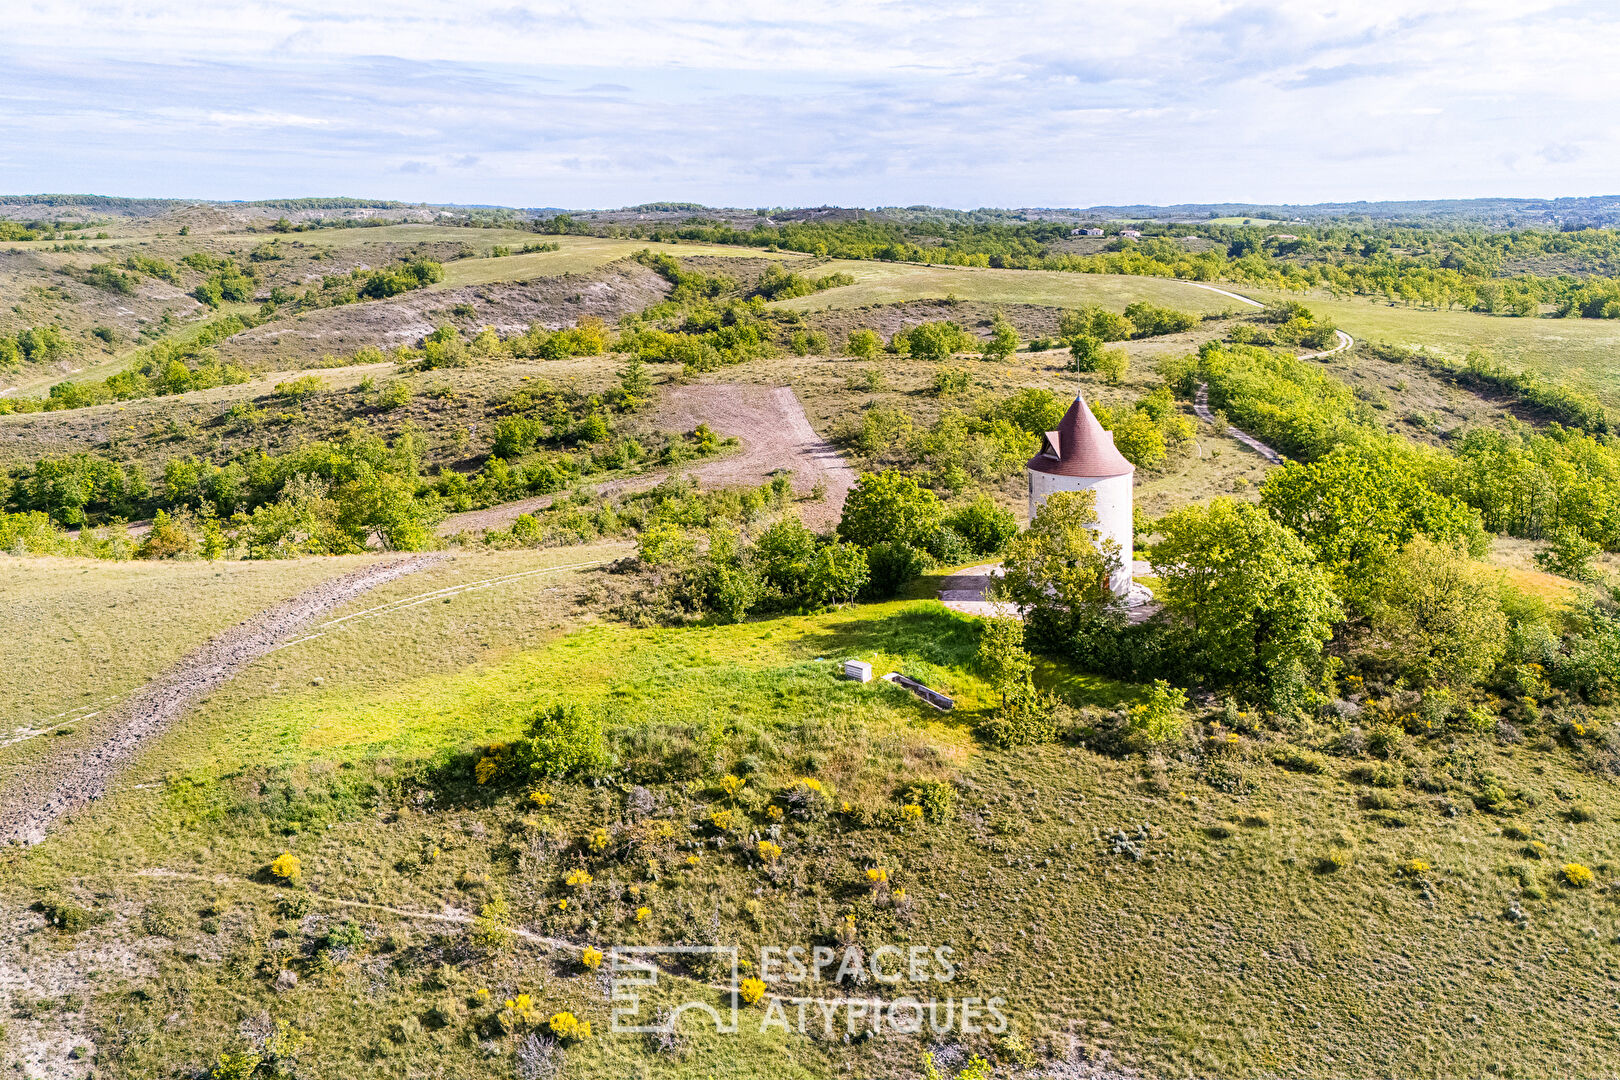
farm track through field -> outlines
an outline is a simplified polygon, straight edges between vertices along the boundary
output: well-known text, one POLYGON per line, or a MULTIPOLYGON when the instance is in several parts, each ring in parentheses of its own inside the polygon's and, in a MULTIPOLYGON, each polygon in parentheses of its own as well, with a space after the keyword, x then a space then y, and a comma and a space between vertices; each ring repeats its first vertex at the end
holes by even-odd
POLYGON ((106 734, 91 745, 69 749, 14 780, 0 795, 0 842, 38 843, 56 820, 106 793, 109 783, 150 738, 160 733, 194 703, 234 676, 243 667, 273 650, 327 612, 381 584, 422 569, 443 556, 418 555, 377 563, 316 586, 221 634, 188 655, 118 705, 106 711, 100 727, 106 734))
MULTIPOLYGON (((675 472, 684 472, 707 488, 760 484, 778 470, 792 470, 800 494, 808 493, 817 482, 825 483, 826 498, 801 512, 805 522, 813 528, 829 524, 840 517, 845 496, 857 479, 839 452, 814 432, 796 395, 790 387, 767 387, 745 384, 712 384, 671 387, 659 418, 668 428, 687 432, 704 423, 722 436, 737 436, 742 442, 742 452, 676 469, 663 469, 596 485, 599 496, 648 489, 675 472)), ((567 494, 535 496, 482 510, 453 514, 439 527, 442 536, 506 527, 521 514, 547 509, 567 494)))

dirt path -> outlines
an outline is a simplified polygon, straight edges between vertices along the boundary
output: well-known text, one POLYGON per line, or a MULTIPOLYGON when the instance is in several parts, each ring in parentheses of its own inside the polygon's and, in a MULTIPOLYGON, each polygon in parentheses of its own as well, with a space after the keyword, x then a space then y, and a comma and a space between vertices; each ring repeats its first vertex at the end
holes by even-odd
MULTIPOLYGON (((826 498, 817 505, 804 507, 802 517, 813 528, 833 523, 841 514, 844 498, 857 478, 838 451, 814 432, 795 393, 788 387, 765 387, 748 384, 712 384, 671 387, 657 418, 661 427, 688 432, 703 423, 723 436, 736 436, 742 442, 742 452, 677 470, 662 470, 598 484, 595 489, 601 496, 650 488, 675 471, 691 475, 706 487, 760 484, 777 470, 792 470, 797 491, 807 495, 818 481, 825 484, 826 498)), ((507 527, 518 515, 548 508, 558 496, 546 495, 449 516, 439 528, 442 535, 507 527)))
POLYGON ((227 631, 196 650, 105 714, 105 737, 93 745, 73 748, 14 781, 0 796, 0 842, 38 843, 57 819, 105 793, 112 779, 144 743, 180 716, 193 703, 232 677, 240 668, 271 651, 330 610, 380 584, 422 569, 442 556, 416 555, 375 564, 323 583, 227 631))

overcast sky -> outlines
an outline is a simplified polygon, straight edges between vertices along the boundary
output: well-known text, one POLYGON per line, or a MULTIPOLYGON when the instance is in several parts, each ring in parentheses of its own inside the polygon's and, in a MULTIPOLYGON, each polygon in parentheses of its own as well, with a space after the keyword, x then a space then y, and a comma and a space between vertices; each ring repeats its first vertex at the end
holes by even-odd
POLYGON ((390 0, 364 15, 334 14, 354 5, 296 0, 265 2, 0 0, 0 191, 250 199, 325 194, 524 206, 609 207, 660 199, 743 206, 932 204, 959 207, 1613 194, 1619 187, 1620 3, 1469 0, 1463 2, 1146 0, 1015 3, 912 0, 769 3, 652 2, 523 4, 505 0, 390 0))

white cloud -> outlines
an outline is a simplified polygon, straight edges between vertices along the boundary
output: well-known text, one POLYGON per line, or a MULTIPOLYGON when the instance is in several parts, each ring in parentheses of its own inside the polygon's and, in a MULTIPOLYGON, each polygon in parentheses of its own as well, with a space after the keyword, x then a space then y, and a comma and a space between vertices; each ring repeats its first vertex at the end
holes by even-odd
POLYGON ((13 66, 0 86, 0 143, 27 149, 0 163, 0 188, 238 197, 339 191, 416 199, 594 207, 664 197, 747 205, 801 202, 1056 205, 1096 202, 1331 199, 1607 191, 1620 171, 1620 146, 1607 129, 1620 93, 1620 70, 1607 61, 1620 41, 1620 12, 1600 2, 1453 0, 1416 11, 1408 1, 1148 0, 1131 4, 883 0, 767 7, 733 2, 581 4, 397 0, 384 11, 353 17, 311 0, 216 3, 111 0, 90 4, 36 0, 6 13, 13 66))

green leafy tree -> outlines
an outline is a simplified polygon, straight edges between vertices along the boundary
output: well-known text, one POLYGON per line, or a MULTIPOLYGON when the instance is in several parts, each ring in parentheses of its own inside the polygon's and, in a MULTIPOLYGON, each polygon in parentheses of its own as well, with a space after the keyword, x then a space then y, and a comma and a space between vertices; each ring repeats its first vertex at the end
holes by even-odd
POLYGON ((1087 332, 1078 334, 1069 339, 1070 355, 1069 371, 1087 373, 1096 371, 1102 359, 1103 344, 1100 339, 1087 332))
POLYGON ((1017 350, 1019 341, 1016 329, 998 311, 994 319, 990 338, 984 347, 983 355, 989 359, 1004 360, 1017 350))
POLYGON ((1254 504, 1221 498, 1206 506, 1192 505, 1173 512, 1157 522, 1162 539, 1152 547, 1152 563, 1161 583, 1158 595, 1168 616, 1188 633, 1195 670, 1212 681, 1274 693, 1300 684, 1319 663, 1323 647, 1343 613, 1326 571, 1316 564, 1307 545, 1254 504))
POLYGON ((1508 621, 1500 602, 1500 575, 1474 561, 1460 543, 1440 543, 1419 534, 1411 540, 1390 565, 1385 590, 1370 622, 1383 665, 1416 685, 1436 684, 1459 687, 1473 685, 1488 676, 1505 654, 1508 644, 1508 621))
POLYGON ((1027 529, 1007 544, 1003 556, 1004 574, 992 589, 993 595, 1027 610, 1031 626, 1044 636, 1054 635, 1058 640, 1072 641, 1115 619, 1119 603, 1109 587, 1110 576, 1119 568, 1121 557, 1117 544, 1099 535, 1094 492, 1059 492, 1048 497, 1027 529))
POLYGON ((1024 626, 1022 620, 1011 617, 991 617, 980 621, 976 664, 986 680, 1001 699, 1003 705, 1032 685, 1034 662, 1024 646, 1024 626))
POLYGON ((869 361, 876 359, 885 347, 882 337, 874 330, 863 328, 850 332, 845 347, 845 353, 852 357, 869 361))
POLYGON ((867 548, 884 541, 904 543, 921 548, 940 523, 942 512, 939 501, 932 491, 920 486, 915 478, 897 470, 885 470, 877 473, 863 473, 846 497, 842 515, 837 531, 842 540, 867 548))
POLYGON ((1312 463, 1291 462, 1272 472, 1262 487, 1261 505, 1278 521, 1300 537, 1332 575, 1335 589, 1352 607, 1360 609, 1385 588, 1382 581, 1393 557, 1419 534, 1441 541, 1461 541, 1476 554, 1484 553, 1485 537, 1476 512, 1459 501, 1437 493, 1423 481, 1423 464, 1413 453, 1376 445, 1344 449, 1312 463))

